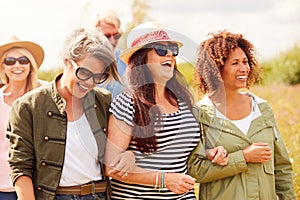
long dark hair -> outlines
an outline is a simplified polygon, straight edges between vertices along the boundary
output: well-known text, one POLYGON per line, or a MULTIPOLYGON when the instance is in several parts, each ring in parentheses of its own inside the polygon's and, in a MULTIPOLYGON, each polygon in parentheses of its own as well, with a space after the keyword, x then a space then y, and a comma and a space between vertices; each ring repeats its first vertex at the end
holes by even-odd
MULTIPOLYGON (((148 52, 152 50, 151 48, 142 48, 133 54, 130 58, 128 68, 129 66, 128 76, 130 89, 129 91, 133 99, 134 109, 134 116, 133 139, 136 143, 137 149, 143 153, 146 152, 153 152, 157 150, 157 145, 154 127, 155 124, 161 127, 161 114, 159 110, 156 106, 155 93, 156 88, 150 71, 147 66, 147 58, 148 52)), ((177 66, 175 65, 173 77, 167 82, 165 87, 166 91, 165 95, 167 99, 172 105, 177 106, 177 99, 186 102, 190 109, 192 108, 193 99, 190 91, 184 77, 178 70, 177 66)))

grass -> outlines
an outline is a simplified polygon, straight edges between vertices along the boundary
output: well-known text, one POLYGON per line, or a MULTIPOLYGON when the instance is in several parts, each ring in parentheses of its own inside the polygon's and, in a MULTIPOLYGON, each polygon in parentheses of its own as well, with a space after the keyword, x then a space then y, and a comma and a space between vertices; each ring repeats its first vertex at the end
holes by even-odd
POLYGON ((294 186, 296 194, 298 200, 300 200, 300 144, 300 95, 300 85, 291 86, 285 85, 271 85, 267 86, 256 86, 251 89, 252 92, 268 101, 273 110, 277 123, 279 129, 289 154, 292 163, 294 174, 293 178, 294 182, 294 186))

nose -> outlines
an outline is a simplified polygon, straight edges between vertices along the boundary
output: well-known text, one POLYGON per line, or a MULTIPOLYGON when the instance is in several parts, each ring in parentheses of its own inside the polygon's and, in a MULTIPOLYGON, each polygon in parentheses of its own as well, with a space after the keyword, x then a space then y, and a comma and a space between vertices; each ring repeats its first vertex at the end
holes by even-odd
POLYGON ((167 54, 165 55, 171 57, 173 54, 171 50, 167 49, 167 54))
POLYGON ((109 42, 111 43, 113 47, 117 47, 116 46, 118 42, 119 41, 114 38, 115 37, 110 36, 112 37, 108 38, 109 42))
POLYGON ((94 78, 92 77, 88 78, 90 79, 85 80, 85 83, 90 87, 92 87, 97 84, 94 82, 94 78))
POLYGON ((239 70, 243 72, 248 72, 250 69, 250 67, 248 63, 246 64, 242 63, 240 66, 239 70))

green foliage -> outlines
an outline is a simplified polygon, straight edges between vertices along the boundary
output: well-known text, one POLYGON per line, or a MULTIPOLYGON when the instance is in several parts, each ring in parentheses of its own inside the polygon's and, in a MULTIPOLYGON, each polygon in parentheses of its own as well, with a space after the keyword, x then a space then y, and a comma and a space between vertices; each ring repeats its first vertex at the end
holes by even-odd
POLYGON ((300 47, 299 45, 295 45, 294 47, 287 51, 281 54, 277 57, 270 61, 263 63, 262 62, 262 66, 264 73, 262 81, 263 84, 270 84, 270 83, 274 84, 283 83, 292 85, 299 84, 300 82, 300 47))
POLYGON ((192 63, 184 62, 186 63, 179 63, 177 64, 178 68, 179 71, 183 74, 186 79, 188 84, 193 85, 193 74, 194 68, 192 63))
POLYGON ((63 72, 63 69, 59 69, 61 68, 58 69, 45 71, 42 70, 38 71, 38 75, 39 79, 44 80, 49 82, 53 80, 59 73, 63 72))

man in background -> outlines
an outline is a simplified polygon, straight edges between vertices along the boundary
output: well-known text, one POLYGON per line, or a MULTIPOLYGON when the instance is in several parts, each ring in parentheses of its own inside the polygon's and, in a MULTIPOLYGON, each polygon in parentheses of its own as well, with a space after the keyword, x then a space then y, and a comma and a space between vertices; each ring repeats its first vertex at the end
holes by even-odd
MULTIPOLYGON (((121 77, 123 77, 125 73, 127 65, 122 61, 119 58, 120 51, 117 47, 120 37, 122 36, 121 23, 119 16, 117 15, 115 11, 108 9, 104 10, 102 10, 98 12, 97 12, 95 21, 94 22, 94 26, 105 35, 113 47, 115 54, 118 72, 119 73, 121 77)), ((106 88, 107 89, 112 93, 113 98, 123 91, 123 86, 119 82, 113 81, 113 82, 107 85, 106 88)))

